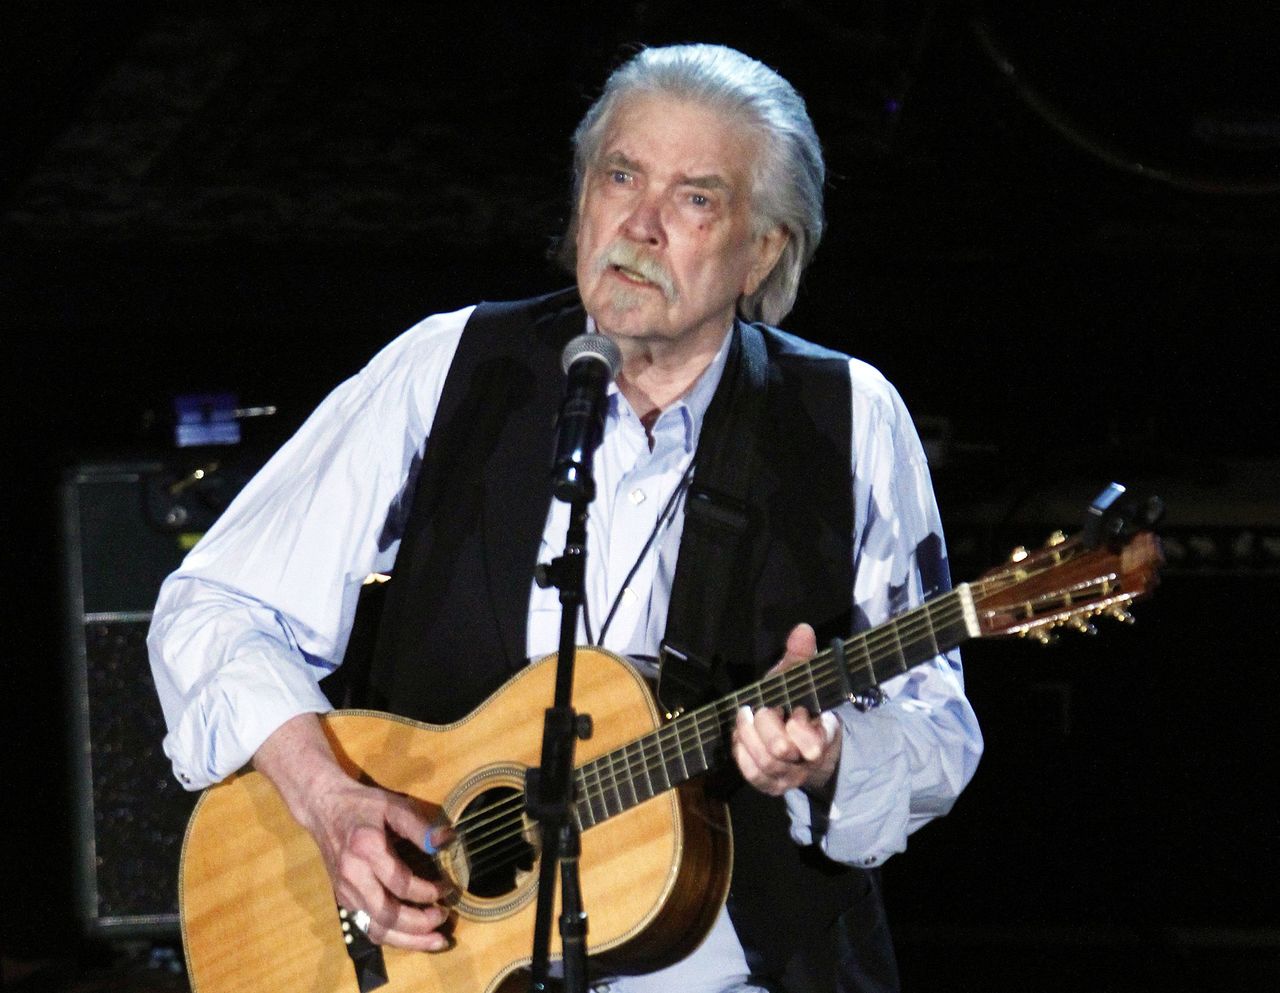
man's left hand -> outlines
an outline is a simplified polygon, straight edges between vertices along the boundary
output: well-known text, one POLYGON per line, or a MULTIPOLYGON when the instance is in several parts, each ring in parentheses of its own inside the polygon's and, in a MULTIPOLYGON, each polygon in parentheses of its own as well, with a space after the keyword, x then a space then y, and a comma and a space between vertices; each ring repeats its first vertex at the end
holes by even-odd
MULTIPOLYGON (((768 795, 780 795, 797 786, 812 791, 821 791, 831 782, 838 764, 842 739, 838 721, 833 713, 811 716, 804 707, 797 707, 785 720, 781 709, 763 707, 753 711, 745 707, 739 712, 732 740, 732 753, 746 781, 768 795)), ((812 658, 816 653, 816 637, 812 626, 800 624, 790 632, 783 657, 770 671, 770 676, 812 658)))

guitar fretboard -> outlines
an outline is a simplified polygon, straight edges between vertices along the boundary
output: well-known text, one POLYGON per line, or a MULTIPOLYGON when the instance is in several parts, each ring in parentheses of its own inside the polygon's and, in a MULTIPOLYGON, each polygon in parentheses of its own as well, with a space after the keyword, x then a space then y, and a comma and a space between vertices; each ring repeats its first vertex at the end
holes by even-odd
POLYGON ((855 635, 819 653, 813 659, 756 682, 728 696, 676 717, 651 733, 583 764, 576 771, 576 815, 580 829, 589 828, 727 762, 729 743, 739 708, 779 707, 788 712, 801 707, 815 715, 868 691, 978 634, 970 588, 964 584, 873 629, 855 635))

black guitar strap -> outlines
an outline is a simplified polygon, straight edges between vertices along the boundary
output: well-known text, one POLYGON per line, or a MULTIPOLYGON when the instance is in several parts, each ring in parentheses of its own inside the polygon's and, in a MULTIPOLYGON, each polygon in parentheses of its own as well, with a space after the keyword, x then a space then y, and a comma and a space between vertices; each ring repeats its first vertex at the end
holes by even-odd
POLYGON ((760 524, 751 510, 750 493, 760 454, 759 440, 768 386, 768 357, 760 329, 736 320, 722 379, 706 413, 695 456, 695 474, 686 499, 684 524, 660 657, 658 697, 669 714, 702 704, 714 689, 723 692, 731 688, 724 662, 719 655, 721 629, 731 597, 743 594, 742 579, 753 571, 747 568, 752 536, 760 524))

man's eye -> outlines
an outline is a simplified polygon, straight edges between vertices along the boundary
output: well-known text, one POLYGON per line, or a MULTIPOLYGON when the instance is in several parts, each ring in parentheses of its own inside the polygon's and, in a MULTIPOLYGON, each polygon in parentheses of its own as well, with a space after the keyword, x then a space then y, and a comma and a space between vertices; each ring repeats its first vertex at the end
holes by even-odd
POLYGON ((711 203, 710 199, 707 195, 699 193, 692 193, 689 197, 689 202, 696 207, 708 207, 711 203))
POLYGON ((629 182, 631 178, 630 174, 625 171, 614 169, 609 174, 610 181, 617 184, 624 184, 629 182))

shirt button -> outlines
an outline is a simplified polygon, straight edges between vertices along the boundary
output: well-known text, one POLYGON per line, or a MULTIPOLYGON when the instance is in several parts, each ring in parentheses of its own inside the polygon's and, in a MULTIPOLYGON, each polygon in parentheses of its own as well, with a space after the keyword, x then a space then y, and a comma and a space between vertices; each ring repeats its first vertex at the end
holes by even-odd
POLYGON ((637 506, 646 500, 646 494, 642 489, 637 487, 630 492, 629 499, 632 504, 637 506))

